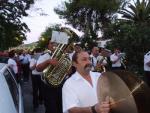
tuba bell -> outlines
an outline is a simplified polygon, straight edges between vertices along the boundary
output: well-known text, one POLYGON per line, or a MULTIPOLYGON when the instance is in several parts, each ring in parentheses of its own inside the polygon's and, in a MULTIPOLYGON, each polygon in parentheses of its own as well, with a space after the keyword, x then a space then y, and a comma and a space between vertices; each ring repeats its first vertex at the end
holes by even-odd
POLYGON ((71 68, 72 64, 71 60, 69 58, 68 54, 64 52, 67 48, 69 48, 70 45, 66 44, 59 43, 51 57, 52 58, 56 58, 58 60, 58 64, 55 66, 50 65, 42 72, 44 73, 42 79, 43 77, 44 81, 50 85, 54 86, 55 87, 59 86, 61 84, 70 68, 71 68))

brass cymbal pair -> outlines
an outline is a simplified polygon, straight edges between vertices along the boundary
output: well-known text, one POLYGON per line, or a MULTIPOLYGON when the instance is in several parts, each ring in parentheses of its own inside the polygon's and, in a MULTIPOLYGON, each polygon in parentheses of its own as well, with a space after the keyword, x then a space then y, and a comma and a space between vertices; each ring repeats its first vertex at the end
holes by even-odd
POLYGON ((134 74, 130 72, 126 71, 122 70, 124 71, 103 72, 98 81, 97 89, 97 93, 99 102, 105 101, 106 97, 110 97, 111 113, 150 113, 150 88, 146 85, 144 81, 139 78, 134 74))

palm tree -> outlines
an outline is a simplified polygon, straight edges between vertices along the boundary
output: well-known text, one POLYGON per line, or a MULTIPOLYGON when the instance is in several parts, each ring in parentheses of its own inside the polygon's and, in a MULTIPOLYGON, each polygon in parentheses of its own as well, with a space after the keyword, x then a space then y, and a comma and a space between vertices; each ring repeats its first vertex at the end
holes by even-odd
POLYGON ((150 1, 148 0, 132 0, 129 4, 129 2, 124 4, 119 12, 119 14, 122 14, 122 19, 123 19, 133 22, 138 23, 149 22, 150 18, 150 1))

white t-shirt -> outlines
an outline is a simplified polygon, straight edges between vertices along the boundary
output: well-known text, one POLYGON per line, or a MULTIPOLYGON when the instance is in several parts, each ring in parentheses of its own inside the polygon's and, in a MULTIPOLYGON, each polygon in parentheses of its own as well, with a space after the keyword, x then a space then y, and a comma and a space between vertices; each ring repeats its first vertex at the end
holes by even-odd
POLYGON ((150 67, 145 63, 148 63, 150 60, 150 50, 148 53, 144 55, 144 71, 150 71, 150 67))
POLYGON ((12 67, 12 69, 16 75, 18 73, 18 69, 16 61, 10 58, 8 60, 8 64, 11 69, 12 67))
MULTIPOLYGON (((113 62, 117 60, 119 56, 118 56, 114 54, 113 53, 110 57, 110 60, 113 62)), ((121 60, 119 60, 115 63, 112 63, 112 67, 121 67, 121 60)))
POLYGON ((98 79, 101 74, 97 72, 90 72, 90 74, 92 81, 93 86, 91 86, 89 82, 88 82, 77 72, 71 76, 65 83, 63 86, 62 90, 63 106, 63 113, 68 113, 68 111, 70 108, 77 107, 86 107, 96 105, 94 104, 98 103, 97 92, 97 83, 98 79))

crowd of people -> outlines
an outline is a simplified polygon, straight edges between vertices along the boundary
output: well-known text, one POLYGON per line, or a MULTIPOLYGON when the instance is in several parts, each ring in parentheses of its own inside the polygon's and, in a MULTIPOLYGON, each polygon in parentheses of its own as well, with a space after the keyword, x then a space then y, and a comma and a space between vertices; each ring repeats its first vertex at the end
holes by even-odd
MULTIPOLYGON (((43 75, 43 70, 47 68, 50 64, 54 67, 59 63, 58 59, 52 57, 53 53, 56 48, 56 43, 49 41, 48 48, 49 51, 44 52, 39 48, 35 48, 30 54, 26 51, 19 52, 18 54, 12 49, 8 54, 9 58, 8 60, 8 64, 13 71, 17 82, 23 81, 24 82, 28 82, 31 74, 32 85, 33 91, 33 107, 34 111, 37 111, 40 104, 44 104, 45 108, 45 113, 109 113, 111 107, 110 105, 111 101, 108 96, 104 102, 99 102, 97 98, 97 93, 96 88, 98 79, 101 75, 101 73, 107 70, 122 70, 127 68, 123 62, 125 55, 117 48, 114 49, 113 54, 111 51, 104 48, 94 47, 89 51, 84 51, 78 43, 72 48, 65 51, 69 58, 72 63, 72 66, 66 75, 66 77, 63 82, 59 86, 55 87, 51 85, 44 79, 42 79, 43 75)), ((150 83, 150 51, 144 57, 144 69, 147 79, 148 86, 150 83)))

